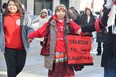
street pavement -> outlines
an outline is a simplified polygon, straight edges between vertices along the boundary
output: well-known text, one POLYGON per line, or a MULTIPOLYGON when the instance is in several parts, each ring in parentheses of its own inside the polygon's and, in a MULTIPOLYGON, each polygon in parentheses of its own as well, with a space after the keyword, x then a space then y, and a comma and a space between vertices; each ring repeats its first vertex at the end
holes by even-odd
MULTIPOLYGON (((31 44, 30 52, 27 53, 27 57, 26 64, 23 70, 22 71, 17 77, 47 77, 47 73, 49 71, 45 68, 44 67, 44 57, 40 56, 40 52, 41 46, 39 45, 39 41, 37 40, 33 40, 33 42, 31 44)), ((96 46, 97 44, 94 40, 93 44, 93 48, 91 52, 91 56, 93 56, 93 59, 94 65, 89 66, 85 66, 84 69, 83 69, 80 71, 75 72, 75 77, 103 77, 104 71, 103 73, 103 69, 104 68, 100 67, 101 60, 101 56, 96 56, 96 46)), ((6 74, 6 66, 4 58, 3 53, 0 53, 0 77, 7 77, 6 74)))

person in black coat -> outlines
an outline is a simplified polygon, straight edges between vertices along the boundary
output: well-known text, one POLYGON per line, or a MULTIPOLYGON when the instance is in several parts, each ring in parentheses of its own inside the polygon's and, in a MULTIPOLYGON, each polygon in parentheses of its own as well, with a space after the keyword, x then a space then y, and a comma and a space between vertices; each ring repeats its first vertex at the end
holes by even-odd
MULTIPOLYGON (((96 53, 97 56, 101 55, 102 51, 102 44, 105 40, 105 36, 107 32, 106 29, 107 28, 103 28, 101 31, 102 32, 97 32, 96 41, 98 43, 97 48, 97 55, 96 53)), ((103 13, 103 7, 100 11, 100 17, 102 17, 103 13)))
POLYGON ((106 29, 104 27, 101 32, 97 32, 96 42, 98 43, 97 48, 97 55, 96 53, 97 56, 101 55, 102 51, 102 44, 105 40, 106 38, 105 37, 106 33, 106 29))
POLYGON ((1 13, 4 13, 6 6, 7 8, 7 3, 3 3, 3 4, 0 10, 1 13))
POLYGON ((80 15, 77 10, 73 7, 70 7, 68 11, 68 15, 70 19, 71 19, 76 23, 79 25, 80 23, 80 15))
MULTIPOLYGON (((95 19, 95 18, 92 13, 92 11, 88 8, 87 7, 84 13, 81 17, 81 18, 80 22, 81 26, 86 25, 94 25, 95 19)), ((86 35, 92 35, 92 32, 86 32, 86 35)))
MULTIPOLYGON (((102 17, 96 25, 100 25, 104 24, 103 25, 108 27, 106 27, 107 29, 107 33, 105 37, 106 38, 103 44, 103 52, 101 62, 101 67, 105 68, 104 69, 104 77, 116 77, 116 13, 115 13, 111 10, 115 10, 116 10, 116 9, 115 9, 116 5, 116 0, 106 0, 105 8, 104 13, 102 17), (111 16, 113 15, 114 16, 110 18, 112 19, 111 20, 115 22, 111 25, 108 25, 112 22, 107 23, 107 20, 108 22, 110 17, 109 15, 108 17, 109 11, 111 16), (115 6, 114 8, 113 6, 114 6, 115 6)), ((91 26, 91 28, 89 27, 83 27, 82 30, 83 32, 90 31, 94 31, 95 28, 91 26)), ((97 26, 95 27, 99 29, 96 30, 100 32, 101 31, 100 29, 104 29, 103 28, 102 26, 97 27, 97 26)))

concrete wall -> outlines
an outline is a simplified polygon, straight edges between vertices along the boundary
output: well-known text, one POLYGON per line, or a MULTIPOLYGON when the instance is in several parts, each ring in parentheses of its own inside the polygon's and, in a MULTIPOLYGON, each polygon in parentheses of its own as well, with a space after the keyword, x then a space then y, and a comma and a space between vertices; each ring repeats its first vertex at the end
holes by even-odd
POLYGON ((55 8, 60 2, 60 0, 53 0, 53 13, 54 15, 55 8))
POLYGON ((27 0, 27 10, 32 16, 34 12, 34 0, 27 0))
POLYGON ((75 7, 75 8, 79 13, 80 9, 80 0, 69 0, 69 9, 71 7, 75 7))
POLYGON ((8 0, 2 0, 2 4, 6 2, 8 2, 8 0))
MULTIPOLYGON (((75 7, 75 8, 79 13, 80 10, 84 10, 85 6, 85 5, 83 5, 85 1, 86 3, 88 0, 86 2, 86 0, 83 2, 82 0, 69 0, 69 7, 75 7), (82 7, 83 7, 83 8, 82 9, 82 7)), ((34 0, 27 0, 27 10, 32 16, 34 13, 34 0)), ((101 8, 101 7, 103 3, 103 0, 94 0, 93 12, 94 11, 98 10, 97 11, 101 8), (98 7, 99 4, 99 9, 98 7), (100 3, 101 1, 101 5, 100 3)), ((60 2, 60 0, 53 0, 53 14, 55 9, 55 8, 60 2)), ((2 0, 2 4, 5 2, 9 1, 7 0, 2 0)), ((88 5, 88 6, 89 6, 90 5, 88 5)), ((38 9, 39 9, 39 8, 38 7, 38 9)), ((87 5, 86 5, 86 6, 87 6, 87 5)))
MULTIPOLYGON (((34 0, 27 0, 27 10, 32 16, 34 13, 34 0)), ((77 11, 81 10, 80 9, 80 0, 69 0, 69 7, 73 7, 72 6, 76 8, 77 11)), ((53 14, 55 9, 55 8, 60 2, 60 0, 53 0, 53 14)), ((7 0, 2 0, 2 3, 9 1, 7 0)))

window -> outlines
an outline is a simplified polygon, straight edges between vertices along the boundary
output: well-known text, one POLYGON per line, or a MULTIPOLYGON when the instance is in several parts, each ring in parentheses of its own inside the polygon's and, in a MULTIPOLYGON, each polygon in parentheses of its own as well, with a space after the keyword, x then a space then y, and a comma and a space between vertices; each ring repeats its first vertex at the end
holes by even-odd
POLYGON ((2 6, 2 0, 0 0, 0 9, 2 6))
POLYGON ((42 8, 42 0, 34 0, 34 13, 35 15, 39 15, 40 12, 42 8))
POLYGON ((68 10, 69 8, 69 0, 60 0, 60 4, 64 4, 67 8, 68 10))
POLYGON ((53 4, 53 0, 34 0, 34 14, 36 15, 40 15, 38 14, 42 11, 41 10, 45 8, 45 9, 49 9, 52 10, 52 4, 53 6, 52 2, 53 4))
POLYGON ((20 0, 20 1, 25 7, 26 10, 27 8, 27 0, 20 0))
POLYGON ((43 0, 43 8, 49 9, 52 10, 53 0, 43 0))

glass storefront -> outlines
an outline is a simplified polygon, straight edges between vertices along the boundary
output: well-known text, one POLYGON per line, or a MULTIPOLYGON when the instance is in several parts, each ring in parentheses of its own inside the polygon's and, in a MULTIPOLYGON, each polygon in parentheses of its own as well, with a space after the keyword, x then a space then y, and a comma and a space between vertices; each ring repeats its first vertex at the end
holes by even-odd
POLYGON ((68 10, 69 8, 69 0, 60 0, 60 4, 64 4, 67 8, 68 10))
POLYGON ((2 0, 0 0, 0 9, 2 6, 2 0))
POLYGON ((20 0, 20 1, 25 7, 26 10, 27 8, 27 0, 20 0))
POLYGON ((39 15, 40 11, 45 8, 45 9, 49 9, 52 10, 53 0, 34 0, 34 15, 39 15))

